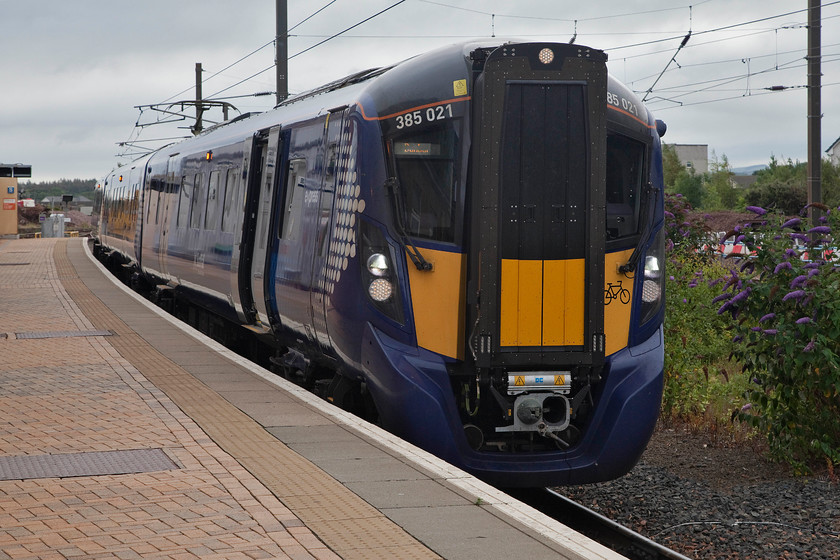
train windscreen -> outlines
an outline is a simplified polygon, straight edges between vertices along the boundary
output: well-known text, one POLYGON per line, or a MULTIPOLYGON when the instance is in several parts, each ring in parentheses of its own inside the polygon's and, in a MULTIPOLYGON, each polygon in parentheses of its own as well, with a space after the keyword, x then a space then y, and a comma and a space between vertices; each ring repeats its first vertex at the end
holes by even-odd
POLYGON ((625 238, 637 234, 639 227, 639 213, 646 149, 643 143, 620 134, 609 134, 607 138, 607 178, 606 182, 607 234, 608 240, 625 238))
POLYGON ((402 196, 406 233, 413 237, 445 242, 454 242, 457 199, 458 194, 456 167, 459 140, 454 121, 442 125, 403 136, 393 141, 393 153, 402 196))

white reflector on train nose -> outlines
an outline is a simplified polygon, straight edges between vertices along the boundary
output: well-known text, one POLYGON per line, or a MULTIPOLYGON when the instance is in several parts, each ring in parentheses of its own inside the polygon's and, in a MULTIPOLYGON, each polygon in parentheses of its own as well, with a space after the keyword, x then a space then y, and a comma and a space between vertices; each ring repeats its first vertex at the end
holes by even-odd
POLYGON ((538 58, 542 64, 547 64, 551 63, 554 59, 554 52, 548 48, 544 48, 538 53, 538 58))

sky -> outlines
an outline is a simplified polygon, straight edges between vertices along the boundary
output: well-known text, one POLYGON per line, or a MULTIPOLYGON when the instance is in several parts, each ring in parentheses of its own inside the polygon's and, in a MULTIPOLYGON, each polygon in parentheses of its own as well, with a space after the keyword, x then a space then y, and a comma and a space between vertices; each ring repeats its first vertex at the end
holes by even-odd
MULTIPOLYGON (((446 44, 476 39, 570 42, 605 50, 611 74, 637 92, 655 116, 668 124, 666 143, 709 145, 709 154, 735 168, 766 164, 771 159, 807 161, 807 1, 773 0, 602 0, 586 2, 551 0, 288 0, 289 92, 298 93, 361 70, 388 65, 446 44)), ((223 100, 236 106, 230 115, 273 108, 275 96, 253 94, 275 91, 275 0, 0 0, 0 162, 32 164, 32 182, 101 178, 118 163, 126 163, 143 152, 190 135, 191 118, 177 119, 147 108, 195 98, 195 63, 203 64, 203 98, 223 100)), ((822 153, 840 136, 840 1, 825 1, 822 6, 822 153)), ((207 112, 207 121, 222 121, 220 110, 207 112)))

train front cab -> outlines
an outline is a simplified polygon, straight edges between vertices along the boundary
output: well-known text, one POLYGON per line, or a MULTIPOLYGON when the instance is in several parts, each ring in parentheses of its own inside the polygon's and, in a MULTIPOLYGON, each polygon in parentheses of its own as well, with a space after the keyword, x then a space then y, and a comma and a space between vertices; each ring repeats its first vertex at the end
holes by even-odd
POLYGON ((368 326, 363 342, 362 362, 386 407, 382 412, 385 422, 403 436, 495 484, 509 486, 583 483, 620 477, 637 462, 653 430, 661 400, 663 359, 662 320, 661 188, 661 167, 655 128, 641 104, 627 91, 611 83, 609 92, 604 54, 582 46, 508 45, 472 53, 471 136, 447 133, 448 122, 388 142, 394 174, 404 198, 410 196, 411 174, 419 170, 440 188, 459 173, 460 152, 445 158, 455 139, 470 153, 464 212, 467 217, 462 251, 439 250, 439 241, 462 222, 448 212, 457 206, 457 192, 445 191, 442 205, 426 204, 430 217, 405 209, 412 204, 398 197, 395 215, 401 216, 417 248, 406 246, 411 318, 418 338, 416 350, 368 326))

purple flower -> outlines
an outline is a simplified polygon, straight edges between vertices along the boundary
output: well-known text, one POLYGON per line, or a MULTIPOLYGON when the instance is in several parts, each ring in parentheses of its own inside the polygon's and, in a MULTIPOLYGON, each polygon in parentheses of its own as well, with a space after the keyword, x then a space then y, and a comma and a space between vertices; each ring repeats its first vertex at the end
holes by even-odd
POLYGON ((820 234, 830 234, 831 232, 831 228, 827 226, 817 226, 812 228, 806 233, 813 234, 815 233, 820 234))
POLYGON ((752 406, 752 403, 747 403, 741 407, 740 411, 743 413, 748 411, 751 410, 752 406))
POLYGON ((804 290, 795 290, 785 295, 782 299, 783 301, 787 301, 789 299, 799 299, 805 296, 805 294, 804 290))
POLYGON ((796 239, 807 242, 810 238, 806 235, 801 233, 792 233, 788 236, 792 239, 796 239))
POLYGON ((786 269, 792 269, 792 265, 789 261, 785 261, 780 263, 774 268, 774 274, 778 274, 781 270, 786 269))
POLYGON ((803 348, 803 352, 810 352, 814 350, 815 346, 815 342, 816 341, 812 340, 803 348))
POLYGON ((774 319, 777 315, 774 313, 769 313, 759 318, 759 323, 761 323, 774 319))
POLYGON ((728 300, 734 295, 728 292, 727 292, 719 295, 714 298, 713 297, 712 303, 717 303, 721 301, 728 300))
POLYGON ((792 228, 799 225, 801 223, 801 219, 799 218, 792 218, 781 225, 781 229, 788 228, 792 228))
POLYGON ((801 275, 793 279, 790 285, 791 289, 797 288, 803 286, 807 280, 809 276, 801 275))
POLYGON ((795 249, 789 248, 785 250, 785 256, 789 258, 793 257, 797 257, 799 253, 795 249))
POLYGON ((683 298, 683 303, 688 303, 686 298, 683 298))
POLYGON ((698 287, 697 286, 697 282, 698 281, 694 280, 690 283, 689 283, 687 287, 692 288, 698 287))
POLYGON ((816 269, 820 267, 821 266, 820 263, 813 262, 811 263, 805 264, 803 268, 808 269, 816 269))
POLYGON ((763 331, 763 334, 770 336, 775 336, 777 333, 777 329, 767 329, 763 331))
POLYGON ((753 332, 757 332, 762 331, 762 328, 757 326, 753 327, 752 326, 750 330, 753 332))
POLYGON ((820 273, 819 269, 809 269, 807 274, 809 278, 820 273))
POLYGON ((744 300, 748 297, 751 292, 751 288, 746 288, 748 289, 743 290, 736 295, 728 302, 733 304, 744 300))
POLYGON ((795 320, 796 324, 807 324, 811 322, 811 318, 809 317, 802 317, 802 318, 795 320))
POLYGON ((718 279, 711 280, 707 282, 707 284, 709 287, 713 287, 720 283, 722 280, 722 278, 716 278, 718 279))
POLYGON ((675 218, 674 214, 666 210, 665 209, 664 213, 666 217, 673 219, 675 219, 675 218))
POLYGON ((754 206, 748 206, 747 205, 746 210, 750 211, 758 215, 758 216, 762 216, 768 212, 764 209, 760 207, 754 206))
POLYGON ((744 338, 740 335, 736 335, 732 340, 732 342, 737 343, 741 342, 743 339, 744 338))
POLYGON ((732 303, 730 302, 726 302, 725 304, 718 309, 717 314, 720 315, 727 311, 728 310, 732 307, 732 303))

